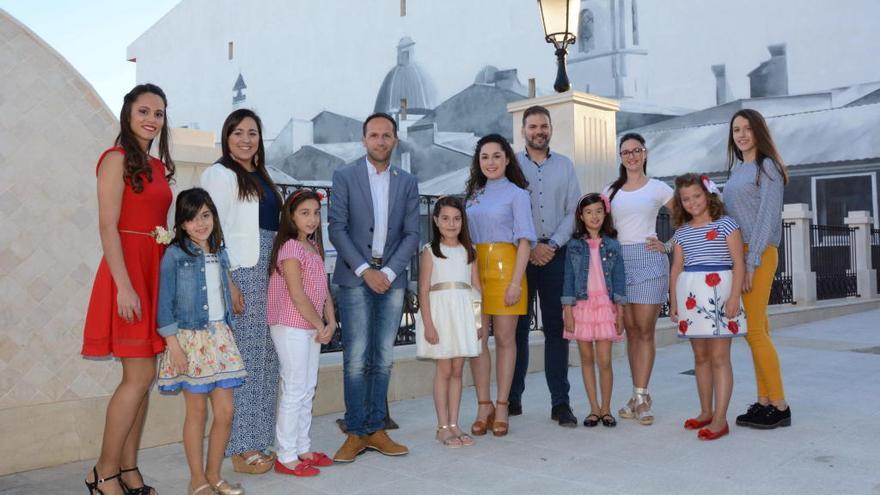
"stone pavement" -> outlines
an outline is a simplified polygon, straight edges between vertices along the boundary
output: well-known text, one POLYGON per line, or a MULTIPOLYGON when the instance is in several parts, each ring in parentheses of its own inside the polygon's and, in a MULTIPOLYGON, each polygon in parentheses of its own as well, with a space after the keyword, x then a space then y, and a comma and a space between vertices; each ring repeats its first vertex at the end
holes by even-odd
MULTIPOLYGON (((740 338, 733 345, 735 384, 730 415, 732 434, 714 442, 703 442, 681 427, 683 420, 699 411, 693 376, 681 373, 692 369, 692 355, 688 344, 659 348, 651 388, 657 422, 649 428, 623 419, 616 428, 562 429, 549 420, 549 397, 542 372, 528 375, 523 416, 512 418, 510 435, 504 438, 481 437, 473 447, 447 450, 432 439, 435 419, 431 397, 392 403, 392 415, 403 426, 391 436, 410 447, 410 455, 393 459, 368 451, 351 464, 326 467, 317 478, 304 479, 274 474, 251 476, 234 474, 226 461, 224 474, 232 481, 243 482, 250 495, 293 494, 558 494, 602 493, 613 494, 669 493, 682 494, 775 494, 880 493, 880 392, 877 375, 880 369, 880 309, 780 329, 775 336, 783 367, 787 395, 793 407, 793 427, 762 431, 733 426, 733 418, 754 400, 753 370, 747 344, 740 338)), ((0 477, 0 494, 85 494, 82 479, 92 460, 0 477)), ((140 463, 149 480, 163 494, 184 494, 188 476, 181 443, 143 450, 140 463)), ((335 414, 315 418, 312 433, 314 447, 332 455, 344 439, 334 424, 335 414)), ((629 395, 629 374, 624 358, 614 359, 615 377, 613 404, 615 411, 629 395)), ((573 408, 580 419, 588 412, 578 369, 570 369, 573 408)), ((472 387, 464 391, 462 424, 470 424, 476 408, 472 387)))

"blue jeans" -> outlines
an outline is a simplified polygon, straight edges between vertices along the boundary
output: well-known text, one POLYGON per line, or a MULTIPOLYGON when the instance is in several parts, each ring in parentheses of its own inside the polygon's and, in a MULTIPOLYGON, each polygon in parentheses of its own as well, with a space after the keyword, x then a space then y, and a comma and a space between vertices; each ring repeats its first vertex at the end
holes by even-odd
POLYGON ((568 377, 569 341, 563 338, 563 325, 561 300, 564 272, 565 246, 557 250, 553 258, 547 265, 539 266, 528 263, 526 273, 528 283, 529 301, 528 307, 530 314, 521 316, 518 321, 516 332, 517 357, 510 394, 510 401, 520 402, 525 386, 524 380, 528 370, 528 349, 529 322, 532 315, 536 294, 540 296, 541 314, 545 338, 544 355, 546 381, 550 392, 552 406, 569 404, 569 394, 570 386, 568 377))
POLYGON ((345 419, 348 432, 360 436, 368 435, 383 428, 386 413, 386 400, 393 358, 393 345, 400 325, 403 306, 404 288, 390 289, 385 294, 377 294, 365 284, 358 287, 338 287, 337 302, 340 311, 343 351, 344 395, 346 408, 345 419))

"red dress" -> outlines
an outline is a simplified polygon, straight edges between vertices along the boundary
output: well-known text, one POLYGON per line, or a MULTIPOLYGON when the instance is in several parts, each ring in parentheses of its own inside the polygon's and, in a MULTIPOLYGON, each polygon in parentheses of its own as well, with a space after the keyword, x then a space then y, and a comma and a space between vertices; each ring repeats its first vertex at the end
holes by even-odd
MULTIPOLYGON (((144 179, 142 192, 136 194, 127 183, 123 193, 118 226, 126 268, 133 287, 140 299, 142 315, 140 320, 129 323, 119 316, 117 309, 117 289, 106 260, 102 257, 96 274, 85 321, 82 354, 86 356, 151 357, 163 351, 165 346, 164 340, 157 332, 156 318, 159 282, 160 261, 165 247, 148 234, 158 226, 166 227, 166 218, 172 199, 172 193, 165 175, 165 167, 159 159, 149 157, 152 170, 152 183, 144 179)), ((122 148, 116 147, 105 151, 98 160, 98 166, 109 151, 125 152, 122 148)))

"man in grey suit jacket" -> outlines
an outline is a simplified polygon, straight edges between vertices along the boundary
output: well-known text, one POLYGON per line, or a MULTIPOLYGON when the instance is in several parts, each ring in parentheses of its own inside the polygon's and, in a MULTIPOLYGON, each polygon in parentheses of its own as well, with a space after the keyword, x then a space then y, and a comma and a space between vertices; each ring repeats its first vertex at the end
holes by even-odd
POLYGON ((417 180, 414 176, 389 164, 397 140, 397 123, 390 115, 378 113, 367 118, 363 126, 363 142, 367 151, 367 157, 334 171, 329 210, 329 237, 338 254, 332 281, 338 285, 337 302, 341 317, 343 350, 346 440, 334 457, 336 462, 350 462, 367 447, 388 455, 408 454, 407 448, 391 440, 384 429, 384 421, 387 413, 386 400, 393 358, 393 344, 400 324, 407 279, 406 269, 419 244, 419 201, 417 180))

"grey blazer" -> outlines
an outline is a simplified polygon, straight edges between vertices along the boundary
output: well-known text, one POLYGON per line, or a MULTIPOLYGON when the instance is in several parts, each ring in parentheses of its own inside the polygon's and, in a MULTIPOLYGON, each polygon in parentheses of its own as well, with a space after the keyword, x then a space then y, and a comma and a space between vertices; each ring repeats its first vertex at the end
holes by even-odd
MULTIPOLYGON (((329 223, 329 238, 338 253, 333 278, 335 284, 346 287, 357 287, 364 281, 354 273, 355 269, 370 260, 374 221, 373 207, 366 158, 362 158, 357 161, 336 170, 333 175, 328 217, 329 223)), ((416 177, 394 166, 389 169, 390 176, 388 216, 388 231, 383 252, 383 265, 388 267, 397 275, 391 288, 405 288, 407 283, 406 271, 419 243, 419 197, 416 177)))

